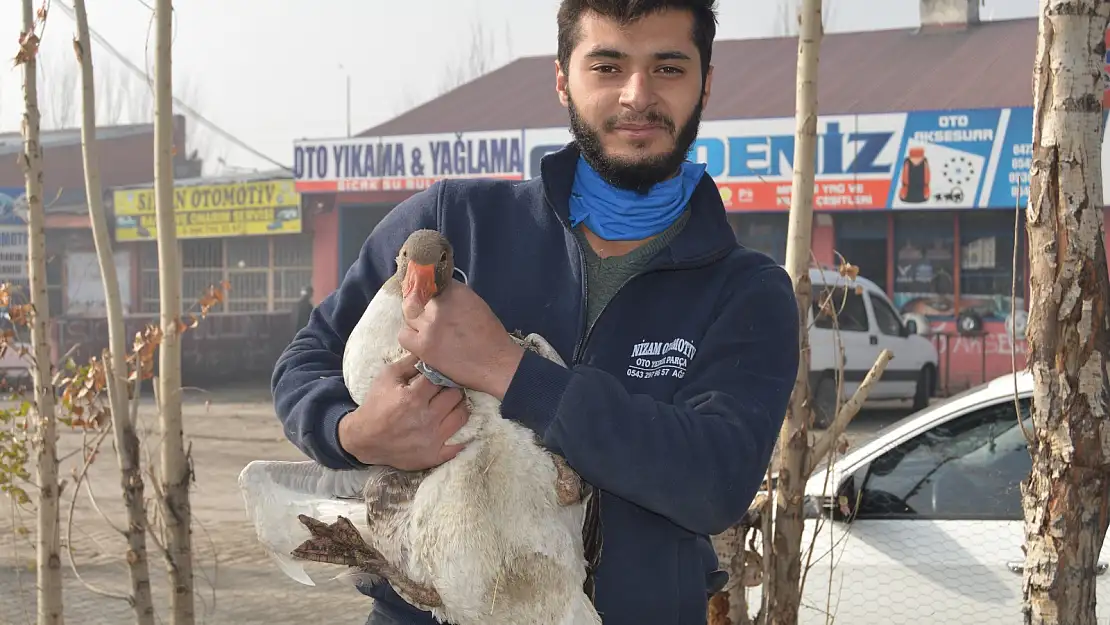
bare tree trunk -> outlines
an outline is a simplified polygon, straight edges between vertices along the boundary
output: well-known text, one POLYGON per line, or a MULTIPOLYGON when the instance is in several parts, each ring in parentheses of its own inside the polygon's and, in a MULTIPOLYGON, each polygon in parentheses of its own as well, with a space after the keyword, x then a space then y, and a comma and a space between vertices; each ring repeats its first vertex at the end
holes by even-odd
POLYGON ((131 583, 131 600, 138 625, 153 625, 154 618, 146 543, 146 514, 144 506, 144 486, 140 463, 139 442, 128 408, 125 330, 119 282, 106 213, 104 208, 96 147, 96 107, 92 53, 85 0, 74 0, 78 35, 74 47, 80 67, 82 100, 82 141, 86 194, 96 251, 104 287, 108 321, 109 351, 104 360, 108 395, 120 471, 122 492, 128 521, 125 534, 128 544, 126 557, 131 583))
POLYGON ((50 348, 48 340, 48 323, 50 316, 46 274, 45 224, 43 197, 42 151, 40 141, 40 113, 38 105, 37 72, 38 37, 35 32, 36 17, 31 0, 22 0, 23 26, 17 63, 23 64, 25 110, 22 122, 24 146, 21 162, 24 171, 29 212, 28 221, 28 265, 30 288, 30 303, 33 310, 31 332, 36 419, 38 432, 37 481, 39 492, 37 510, 37 624, 64 624, 60 551, 59 497, 55 393, 52 381, 50 348))
POLYGON ((1021 488, 1026 532, 1023 591, 1025 624, 1095 625, 1096 621, 1096 563, 1107 530, 1110 457, 1110 399, 1107 386, 1109 280, 1104 242, 1101 158, 1104 39, 1110 16, 1110 3, 1100 0, 1041 0, 1039 40, 1034 68, 1033 157, 1027 223, 1030 244, 1031 300, 1037 303, 1030 311, 1027 333, 1035 392, 1032 403, 1032 472, 1021 488))
POLYGON ((184 452, 181 387, 181 316, 182 309, 181 274, 173 198, 173 175, 172 30, 172 0, 157 0, 155 7, 156 36, 155 79, 155 200, 160 289, 160 324, 164 333, 159 352, 159 405, 162 429, 162 476, 163 515, 167 531, 168 569, 172 588, 171 603, 174 625, 194 625, 194 609, 189 490, 192 475, 189 458, 184 452))
POLYGON ((800 318, 799 330, 800 350, 799 367, 786 419, 779 436, 780 462, 777 481, 770 575, 764 588, 767 610, 766 622, 778 625, 797 624, 800 600, 801 558, 801 542, 804 521, 803 498, 808 466, 809 428, 812 422, 809 382, 808 316, 811 299, 811 282, 809 278, 817 133, 817 96, 818 54, 822 33, 821 0, 804 0, 799 13, 799 26, 796 99, 796 135, 786 258, 786 267, 793 280, 800 318))

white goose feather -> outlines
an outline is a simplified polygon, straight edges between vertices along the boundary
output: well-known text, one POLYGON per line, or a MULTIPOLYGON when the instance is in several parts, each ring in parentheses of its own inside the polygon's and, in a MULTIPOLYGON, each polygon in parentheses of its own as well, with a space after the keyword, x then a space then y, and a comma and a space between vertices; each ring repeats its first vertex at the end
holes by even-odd
MULTIPOLYGON (((411 473, 380 465, 363 470, 333 471, 311 462, 251 462, 238 479, 259 540, 286 574, 303 584, 314 584, 301 562, 288 555, 295 551, 302 558, 352 566, 366 575, 385 577, 398 594, 414 605, 431 612, 438 621, 462 625, 596 625, 602 622, 584 588, 588 566, 595 566, 600 546, 595 495, 559 458, 542 449, 530 429, 500 416, 500 402, 487 394, 463 388, 470 413, 468 423, 448 442, 468 444, 455 458, 427 472, 411 473), (354 526, 335 522, 342 516, 354 526)), ((344 380, 352 397, 360 401, 384 366, 408 355, 395 339, 403 322, 400 283, 404 276, 406 251, 416 239, 435 239, 446 248, 448 265, 452 265, 449 243, 434 231, 418 231, 411 236, 398 256, 398 272, 375 295, 349 337, 343 359, 344 380)), ((521 345, 565 366, 553 348, 539 335, 513 336, 521 345)), ((422 367, 433 381, 440 374, 422 367)))

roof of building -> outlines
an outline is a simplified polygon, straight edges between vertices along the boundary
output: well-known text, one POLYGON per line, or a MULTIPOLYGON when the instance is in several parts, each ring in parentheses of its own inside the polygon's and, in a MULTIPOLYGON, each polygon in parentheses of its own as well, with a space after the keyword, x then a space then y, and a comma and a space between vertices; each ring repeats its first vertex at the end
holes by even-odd
MULTIPOLYGON (((81 143, 81 129, 78 127, 53 130, 43 130, 40 134, 40 143, 43 149, 58 146, 67 146, 81 143)), ((137 135, 152 134, 153 130, 153 124, 149 123, 106 126, 99 126, 96 131, 98 139, 107 140, 137 135)), ((23 138, 21 132, 0 133, 0 156, 20 153, 23 149, 23 138)))
MULTIPOLYGON (((821 43, 818 85, 818 107, 821 114, 849 114, 966 108, 995 108, 1032 105, 1032 68, 1037 36, 1036 19, 980 22, 964 30, 930 31, 908 29, 826 34, 821 43)), ((364 132, 358 136, 376 136, 565 126, 568 118, 554 91, 554 55, 522 58, 364 132)), ((718 41, 713 52, 714 75, 710 103, 703 116, 705 120, 789 117, 794 115, 797 40, 793 37, 718 41)))
MULTIPOLYGON (((208 176, 174 179, 174 188, 196 186, 207 186, 253 182, 261 182, 277 180, 292 180, 292 175, 289 171, 282 169, 272 169, 261 171, 241 171, 215 176, 208 176)), ((147 182, 138 184, 114 186, 110 190, 114 191, 119 190, 142 189, 153 188, 155 182, 147 182)))

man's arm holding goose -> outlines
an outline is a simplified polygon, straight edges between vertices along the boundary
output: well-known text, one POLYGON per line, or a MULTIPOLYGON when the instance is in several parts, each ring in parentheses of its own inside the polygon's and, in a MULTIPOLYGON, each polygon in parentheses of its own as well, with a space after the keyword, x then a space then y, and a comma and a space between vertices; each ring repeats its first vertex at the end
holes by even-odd
POLYGON ((440 185, 434 185, 425 191, 415 195, 391 210, 373 230, 355 262, 344 277, 338 289, 325 298, 312 312, 307 326, 301 329, 276 362, 271 382, 277 416, 283 423, 286 437, 311 458, 322 465, 334 469, 360 468, 366 466, 340 446, 338 430, 340 420, 358 407, 344 383, 342 364, 344 349, 348 338, 369 302, 381 286, 394 272, 396 252, 413 231, 423 228, 436 228, 436 197, 440 185))
POLYGON ((402 329, 401 344, 460 383, 503 399, 502 413, 536 431, 552 449, 563 455, 584 481, 655 512, 698 534, 718 534, 741 517, 758 489, 783 419, 798 368, 798 314, 790 278, 780 266, 768 266, 744 272, 724 299, 719 316, 702 339, 672 404, 629 393, 615 376, 583 364, 566 369, 502 339, 505 331, 478 295, 466 288, 450 289, 429 312, 409 321, 410 329, 402 329), (450 314, 436 314, 449 306, 450 314))

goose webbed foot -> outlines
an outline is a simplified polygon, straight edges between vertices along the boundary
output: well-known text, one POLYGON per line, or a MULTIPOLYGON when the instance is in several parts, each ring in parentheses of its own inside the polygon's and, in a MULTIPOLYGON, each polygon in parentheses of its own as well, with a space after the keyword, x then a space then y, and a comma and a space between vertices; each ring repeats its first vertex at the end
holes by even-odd
POLYGON ((585 483, 576 472, 572 469, 564 458, 556 454, 549 453, 557 471, 556 490, 558 503, 562 506, 568 506, 581 502, 585 494, 585 483))
POLYGON ((373 575, 386 579, 398 593, 411 602, 428 607, 442 607, 442 602, 436 590, 416 583, 391 564, 376 550, 365 542, 358 530, 347 518, 341 516, 331 525, 302 514, 297 517, 313 536, 291 552, 294 557, 309 561, 354 567, 373 575))

